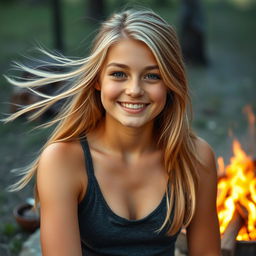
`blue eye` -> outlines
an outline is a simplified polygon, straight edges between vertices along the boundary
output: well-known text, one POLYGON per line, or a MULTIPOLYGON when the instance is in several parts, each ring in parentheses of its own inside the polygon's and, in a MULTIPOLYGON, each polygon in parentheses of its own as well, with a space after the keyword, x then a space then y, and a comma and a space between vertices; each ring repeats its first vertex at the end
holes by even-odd
POLYGON ((115 78, 120 78, 118 79, 123 78, 127 77, 126 76, 124 72, 118 71, 119 72, 114 72, 109 75, 112 76, 115 78))
POLYGON ((156 80, 160 80, 161 79, 160 75, 151 73, 145 75, 145 79, 156 80))

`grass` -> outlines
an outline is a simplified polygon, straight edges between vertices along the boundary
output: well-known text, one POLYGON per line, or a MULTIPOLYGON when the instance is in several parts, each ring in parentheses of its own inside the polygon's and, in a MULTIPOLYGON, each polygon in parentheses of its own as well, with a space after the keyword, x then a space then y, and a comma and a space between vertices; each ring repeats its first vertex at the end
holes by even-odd
MULTIPOLYGON (((256 6, 245 9, 228 2, 208 0, 204 2, 204 6, 206 18, 207 50, 211 65, 207 68, 191 66, 187 67, 189 82, 191 87, 195 118, 193 124, 196 131, 212 145, 217 155, 229 156, 230 152, 230 140, 227 135, 228 129, 232 128, 237 136, 243 140, 247 124, 246 118, 242 115, 242 108, 247 104, 251 104, 256 109, 255 95, 256 89, 256 77, 255 68, 256 52, 254 44, 256 40, 255 16, 256 6)), ((8 170, 26 165, 36 156, 38 151, 49 135, 49 130, 29 132, 37 123, 26 123, 22 118, 6 125, 0 124, 0 136, 1 140, 0 149, 1 160, 0 173, 1 177, 0 188, 0 255, 12 256, 17 255, 23 242, 29 235, 18 227, 13 218, 11 213, 14 206, 32 194, 32 184, 19 193, 7 193, 5 187, 16 180, 8 170)), ((51 13, 47 1, 43 4, 32 5, 27 1, 13 1, 6 3, 0 2, 0 15, 3 26, 0 26, 0 70, 1 74, 13 73, 9 69, 12 60, 24 61, 23 55, 38 56, 35 52, 30 50, 39 42, 46 48, 53 49, 53 43, 51 25, 51 13)), ((86 14, 86 8, 83 1, 64 1, 63 9, 65 49, 65 54, 78 57, 85 56, 90 46, 92 36, 97 24, 90 24, 86 14)), ((152 5, 154 9, 177 28, 179 24, 179 6, 175 0, 170 6, 157 7, 152 5)), ((0 76, 0 114, 9 112, 8 102, 13 88, 0 76)), ((117 8, 117 1, 109 0, 108 13, 117 8)), ((151 4, 156 1, 143 1, 151 4)))

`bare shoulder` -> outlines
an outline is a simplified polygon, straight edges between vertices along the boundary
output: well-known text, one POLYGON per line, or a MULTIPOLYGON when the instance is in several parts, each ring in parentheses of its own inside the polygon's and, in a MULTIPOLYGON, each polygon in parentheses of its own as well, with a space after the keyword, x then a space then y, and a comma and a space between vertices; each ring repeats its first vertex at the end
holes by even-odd
POLYGON ((83 153, 81 149, 81 146, 79 142, 57 142, 49 145, 44 149, 41 155, 40 159, 40 163, 43 162, 57 162, 58 164, 59 160, 62 164, 63 160, 66 164, 71 162, 73 164, 80 160, 81 161, 83 157, 83 153))
POLYGON ((80 197, 80 195, 84 189, 85 183, 87 179, 85 170, 84 157, 83 151, 80 142, 57 142, 47 146, 42 152, 39 160, 39 164, 37 172, 37 184, 38 190, 41 194, 47 190, 53 192, 55 192, 51 190, 70 189, 76 196, 80 197))
POLYGON ((213 150, 211 146, 203 139, 199 137, 198 136, 195 140, 195 144, 197 153, 200 161, 201 161, 202 164, 207 166, 210 164, 216 163, 215 162, 215 155, 213 150))
POLYGON ((50 145, 45 148, 40 156, 36 179, 37 183, 37 188, 40 204, 40 213, 41 231, 40 235, 42 251, 42 255, 82 255, 81 249, 77 208, 82 190, 83 186, 82 181, 82 173, 84 173, 84 160, 83 151, 79 142, 58 142, 50 145))
POLYGON ((197 169, 200 187, 204 187, 206 188, 212 186, 216 186, 217 180, 217 176, 216 161, 214 152, 211 146, 203 139, 199 137, 198 136, 195 140, 195 148, 198 158, 199 162, 197 164, 197 169))
POLYGON ((189 255, 220 255, 220 239, 218 221, 217 213, 216 208, 217 186, 217 173, 214 153, 210 145, 204 140, 200 138, 195 138, 195 148, 198 158, 200 162, 196 166, 198 174, 198 184, 196 196, 196 207, 194 215, 192 220, 187 229, 187 237, 188 241, 189 255))
POLYGON ((195 140, 195 147, 198 158, 200 162, 199 164, 198 162, 198 169, 200 173, 198 174, 201 174, 200 170, 210 172, 213 174, 211 175, 216 175, 216 164, 215 155, 213 150, 211 146, 203 139, 199 137, 198 136, 195 140))

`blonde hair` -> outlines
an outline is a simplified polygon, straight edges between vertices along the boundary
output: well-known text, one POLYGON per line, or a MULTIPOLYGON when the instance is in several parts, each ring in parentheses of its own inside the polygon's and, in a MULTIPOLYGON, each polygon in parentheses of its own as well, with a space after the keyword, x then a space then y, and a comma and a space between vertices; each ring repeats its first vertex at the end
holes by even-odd
MULTIPOLYGON (((54 119, 42 126, 46 127, 58 124, 42 150, 52 143, 75 140, 88 133, 96 127, 98 122, 104 115, 104 109, 101 103, 100 96, 94 85, 97 80, 109 48, 114 43, 125 37, 144 42, 151 50, 157 61, 163 81, 168 88, 167 102, 163 110, 156 120, 154 127, 158 146, 163 149, 163 161, 169 176, 168 188, 166 188, 167 198, 167 211, 165 220, 159 231, 169 224, 168 234, 175 234, 182 227, 186 227, 190 222, 195 211, 196 197, 196 189, 198 181, 196 169, 197 157, 195 151, 194 134, 190 131, 189 115, 190 103, 189 94, 181 51, 175 31, 169 24, 152 11, 148 10, 127 10, 113 15, 103 23, 95 39, 91 53, 87 58, 73 60, 64 56, 54 55, 46 51, 40 50, 56 62, 56 66, 70 68, 68 72, 56 73, 30 68, 23 65, 17 64, 21 70, 28 72, 37 77, 36 79, 24 81, 7 77, 8 81, 13 85, 24 88, 29 88, 44 99, 24 108, 6 118, 5 122, 11 121, 28 112, 33 111, 29 119, 34 120, 54 104, 63 99, 68 99, 59 113, 54 119), (62 81, 71 81, 69 87, 56 95, 51 96, 36 92, 33 88, 43 86, 62 81), (173 214, 172 222, 170 223, 170 218, 173 214)), ((11 186, 12 191, 21 190, 36 174, 39 161, 39 156, 23 173, 23 177, 16 183, 11 186)), ((37 203, 39 199, 35 184, 35 196, 37 203)))

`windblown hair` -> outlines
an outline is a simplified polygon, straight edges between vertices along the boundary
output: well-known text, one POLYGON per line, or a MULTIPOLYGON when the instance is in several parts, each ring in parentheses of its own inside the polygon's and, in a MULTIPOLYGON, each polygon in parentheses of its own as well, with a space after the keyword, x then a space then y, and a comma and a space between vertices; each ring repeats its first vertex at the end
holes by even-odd
MULTIPOLYGON (((94 41, 91 52, 87 58, 73 59, 58 55, 41 50, 56 62, 56 66, 68 68, 68 71, 60 73, 46 71, 30 68, 21 64, 17 64, 20 69, 29 73, 37 78, 26 80, 7 78, 10 83, 16 86, 30 89, 44 98, 40 101, 22 109, 6 118, 4 122, 9 122, 26 113, 32 111, 31 120, 35 119, 60 100, 66 99, 64 106, 56 117, 44 124, 44 128, 57 124, 55 129, 42 149, 55 142, 65 142, 79 139, 81 135, 85 136, 96 127, 99 121, 104 117, 105 111, 102 105, 99 92, 94 88, 98 78, 109 48, 115 43, 124 38, 128 38, 144 42, 152 52, 156 59, 163 80, 168 89, 166 105, 155 121, 154 127, 158 146, 163 150, 163 161, 170 180, 166 189, 167 197, 167 211, 165 220, 159 231, 168 226, 167 233, 171 235, 177 233, 181 227, 186 227, 190 222, 195 212, 196 192, 198 181, 196 166, 198 159, 195 148, 195 137, 190 128, 191 107, 187 82, 179 43, 175 31, 170 25, 151 10, 127 10, 113 15, 103 23, 94 41), (51 96, 36 92, 34 88, 41 86, 47 86, 53 83, 70 81, 70 86, 56 95, 51 96)), ((11 191, 16 191, 22 189, 36 175, 40 156, 24 170, 22 178, 10 187, 11 191)), ((39 199, 35 183, 35 193, 36 203, 39 199)))

